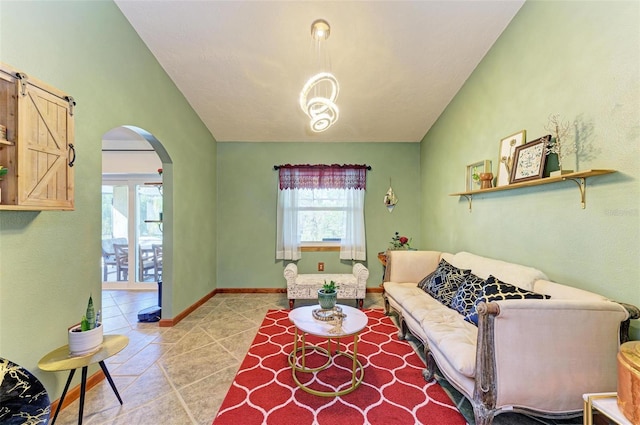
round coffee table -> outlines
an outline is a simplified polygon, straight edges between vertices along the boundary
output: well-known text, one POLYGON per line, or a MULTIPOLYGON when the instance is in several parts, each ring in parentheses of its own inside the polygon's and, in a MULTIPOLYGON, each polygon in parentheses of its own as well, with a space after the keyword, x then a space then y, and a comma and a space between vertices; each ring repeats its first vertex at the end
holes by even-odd
POLYGON ((313 311, 319 308, 319 306, 309 306, 294 308, 289 314, 289 319, 294 325, 295 330, 293 351, 289 354, 289 363, 292 368, 292 376, 298 387, 310 394, 328 397, 344 395, 354 391, 361 383, 364 377, 364 368, 357 356, 359 333, 367 326, 368 320, 367 316, 360 310, 349 306, 337 305, 345 316, 341 324, 334 321, 321 320, 314 318, 313 311), (337 391, 321 391, 313 389, 302 383, 296 373, 316 373, 328 368, 333 364, 334 356, 343 356, 352 360, 351 384, 347 387, 337 391), (314 368, 306 366, 307 354, 320 353, 328 358, 323 365, 314 368), (307 334, 327 339, 327 348, 316 345, 307 345, 306 340, 307 334), (351 353, 340 350, 340 338, 353 336, 353 349, 351 353), (331 347, 333 338, 337 340, 335 353, 331 347))

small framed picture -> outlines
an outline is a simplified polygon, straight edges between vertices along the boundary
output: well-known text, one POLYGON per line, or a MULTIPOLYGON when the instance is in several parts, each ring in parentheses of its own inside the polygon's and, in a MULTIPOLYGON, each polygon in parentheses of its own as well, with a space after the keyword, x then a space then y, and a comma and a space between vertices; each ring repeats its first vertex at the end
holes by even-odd
POLYGON ((508 136, 500 140, 499 148, 498 165, 496 183, 496 187, 501 186, 508 185, 510 181, 510 177, 513 163, 513 157, 516 147, 522 145, 526 142, 526 130, 521 130, 521 131, 508 136))
POLYGON ((491 167, 491 160, 484 160, 471 164, 466 167, 466 191, 479 190, 481 187, 481 182, 478 176, 482 173, 488 173, 492 172, 491 167))
POLYGON ((516 147, 514 154, 514 158, 509 183, 514 183, 538 179, 542 178, 544 173, 544 167, 546 159, 546 148, 551 139, 551 135, 547 135, 525 144, 516 147))

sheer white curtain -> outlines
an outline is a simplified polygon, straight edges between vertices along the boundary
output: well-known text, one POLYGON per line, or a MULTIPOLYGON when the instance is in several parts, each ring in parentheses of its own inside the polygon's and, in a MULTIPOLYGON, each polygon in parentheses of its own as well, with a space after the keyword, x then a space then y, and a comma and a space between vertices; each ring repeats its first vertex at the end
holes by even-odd
POLYGON ((347 208, 345 220, 345 225, 344 236, 341 241, 340 254, 340 259, 366 261, 366 239, 364 221, 364 207, 365 189, 345 189, 347 200, 347 208))
POLYGON ((299 203, 299 194, 301 190, 326 189, 334 189, 345 190, 347 197, 347 201, 344 234, 341 238, 340 259, 366 261, 366 243, 364 221, 364 200, 366 185, 367 165, 301 165, 293 166, 288 164, 279 166, 279 181, 278 190, 276 259, 297 260, 301 259, 301 234, 298 221, 299 203))
POLYGON ((300 237, 298 230, 297 216, 298 210, 298 195, 299 189, 278 189, 277 224, 277 234, 276 259, 293 260, 298 260, 301 258, 300 237))

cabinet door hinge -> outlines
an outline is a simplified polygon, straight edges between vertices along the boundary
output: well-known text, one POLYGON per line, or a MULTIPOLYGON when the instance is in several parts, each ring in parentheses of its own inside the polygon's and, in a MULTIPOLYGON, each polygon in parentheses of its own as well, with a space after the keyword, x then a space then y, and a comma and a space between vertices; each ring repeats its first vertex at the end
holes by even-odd
POLYGON ((64 99, 65 100, 69 103, 69 112, 70 116, 73 116, 74 114, 74 107, 76 104, 76 102, 72 96, 65 96, 64 99))
POLYGON ((28 76, 24 73, 20 72, 16 72, 16 76, 20 82, 21 90, 21 94, 23 97, 27 95, 26 94, 28 83, 28 76))

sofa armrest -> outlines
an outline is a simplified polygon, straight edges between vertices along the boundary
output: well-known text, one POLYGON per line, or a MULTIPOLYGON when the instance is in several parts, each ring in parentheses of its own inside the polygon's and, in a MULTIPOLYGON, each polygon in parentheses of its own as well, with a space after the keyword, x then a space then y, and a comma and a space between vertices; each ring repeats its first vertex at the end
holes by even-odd
POLYGON ((436 269, 441 257, 441 252, 435 251, 390 250, 386 252, 387 260, 384 281, 404 283, 419 283, 423 278, 436 269))
POLYGON ((296 264, 294 263, 289 263, 285 268, 283 273, 288 285, 292 285, 295 284, 295 280, 298 274, 298 269, 296 264))
POLYGON ((620 329, 620 344, 624 343, 630 340, 630 334, 629 336, 630 328, 630 320, 635 319, 640 319, 640 309, 633 305, 625 303, 618 302, 622 307, 626 309, 629 315, 628 319, 623 322, 620 329))
POLYGON ((615 391, 617 371, 616 357, 619 346, 619 332, 621 323, 628 318, 628 312, 619 304, 608 301, 574 300, 505 300, 478 305, 479 322, 476 361, 476 378, 474 398, 489 407, 499 407, 511 406, 554 413, 582 410, 582 394, 601 391, 615 391))
POLYGON ((359 263, 354 263, 352 273, 356 278, 358 282, 359 283, 365 282, 364 283, 366 287, 366 282, 369 276, 369 271, 363 264, 359 263))

